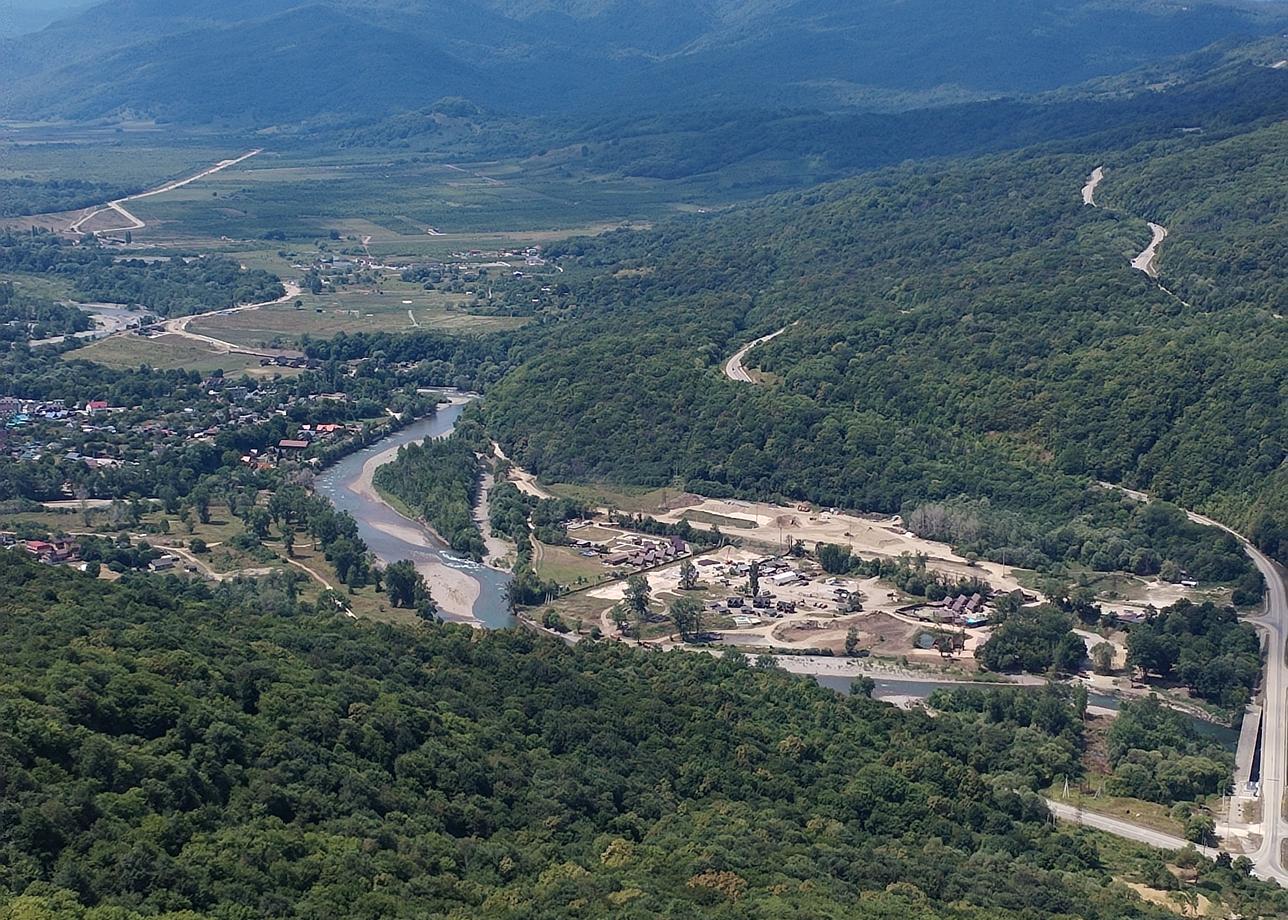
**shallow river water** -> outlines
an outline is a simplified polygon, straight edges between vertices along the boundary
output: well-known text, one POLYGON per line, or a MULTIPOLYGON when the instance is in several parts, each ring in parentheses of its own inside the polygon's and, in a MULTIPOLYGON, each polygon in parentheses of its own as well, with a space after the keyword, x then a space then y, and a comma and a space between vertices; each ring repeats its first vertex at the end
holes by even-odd
POLYGON ((474 617, 486 628, 501 628, 515 624, 504 598, 505 586, 511 578, 508 574, 456 556, 425 526, 400 514, 385 503, 354 491, 350 486, 359 479, 364 464, 374 455, 405 444, 450 434, 464 405, 441 406, 433 417, 418 421, 363 450, 347 456, 320 474, 314 482, 315 491, 329 499, 338 510, 349 512, 357 522, 359 534, 374 554, 386 564, 404 559, 420 562, 434 557, 450 568, 464 571, 479 584, 480 592, 473 606, 474 617), (407 532, 409 528, 420 538, 414 542, 388 531, 407 532))

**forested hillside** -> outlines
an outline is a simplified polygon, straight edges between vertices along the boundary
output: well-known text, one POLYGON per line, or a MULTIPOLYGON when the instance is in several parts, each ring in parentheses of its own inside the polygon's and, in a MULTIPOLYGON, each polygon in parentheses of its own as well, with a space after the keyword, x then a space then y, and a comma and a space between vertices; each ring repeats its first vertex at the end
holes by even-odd
MULTIPOLYGON (((651 653, 587 642, 574 648, 514 631, 478 635, 465 628, 430 626, 417 630, 363 625, 319 614, 289 595, 238 580, 212 587, 186 580, 130 577, 110 586, 0 550, 0 915, 11 917, 298 917, 302 918, 658 916, 896 918, 900 920, 1169 917, 1112 880, 1144 866, 1119 847, 1103 854, 1091 837, 1052 825, 1032 789, 1077 766, 1080 715, 1061 690, 943 695, 936 718, 833 692, 732 657, 651 653)), ((1288 911, 1283 894, 1227 863, 1200 869, 1202 891, 1249 917, 1288 911)))
MULTIPOLYGON (((1181 302, 1128 264, 1150 237, 1141 213, 1083 206, 1078 192, 1099 157, 1032 153, 896 169, 645 233, 621 233, 568 243, 552 253, 570 258, 575 320, 554 326, 488 394, 489 423, 516 460, 553 479, 600 478, 654 485, 677 480, 708 494, 779 495, 887 512, 970 495, 972 528, 987 550, 1029 560, 1120 555, 1125 539, 1119 501, 1088 486, 1095 479, 1138 485, 1185 506, 1215 508, 1246 528, 1271 495, 1283 495, 1282 468, 1288 436, 1284 364, 1288 331, 1262 293, 1283 282, 1280 262, 1259 257, 1246 287, 1229 283, 1230 267, 1246 257, 1246 238, 1209 220, 1179 223, 1163 249, 1163 282, 1171 281, 1170 247, 1184 237, 1227 267, 1201 282, 1202 265, 1182 249, 1176 259, 1197 277, 1186 288, 1220 287, 1221 297, 1181 302), (752 352, 748 361, 769 375, 760 387, 726 380, 720 366, 741 344, 784 325, 785 333, 752 352)), ((1237 155, 1244 167, 1209 179, 1160 178, 1155 198, 1228 203, 1263 200, 1275 194, 1267 179, 1282 158, 1282 127, 1269 127, 1216 145, 1200 134, 1116 152, 1111 181, 1127 189, 1151 164, 1237 155)), ((1262 208, 1258 238, 1283 238, 1279 210, 1262 208)))
POLYGON ((752 3, 606 0, 602 2, 338 0, 198 3, 169 0, 112 0, 20 40, 0 42, 0 110, 9 115, 95 117, 138 113, 187 123, 286 124, 305 118, 351 118, 354 111, 386 115, 455 94, 500 111, 530 113, 685 109, 697 104, 896 107, 1046 90, 1124 71, 1233 37, 1274 34, 1288 19, 1280 4, 1193 0, 1185 5, 1134 0, 1106 4, 1085 0, 1012 0, 972 6, 929 0, 768 0, 752 3))

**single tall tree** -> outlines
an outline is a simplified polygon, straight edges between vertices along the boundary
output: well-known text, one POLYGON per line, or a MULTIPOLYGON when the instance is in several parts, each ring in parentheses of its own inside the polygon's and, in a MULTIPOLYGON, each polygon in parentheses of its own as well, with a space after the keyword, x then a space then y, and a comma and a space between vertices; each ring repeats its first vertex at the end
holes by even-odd
POLYGON ((625 592, 625 600, 629 613, 635 621, 637 630, 637 639, 642 638, 643 627, 648 615, 651 594, 648 580, 642 575, 632 575, 628 580, 625 592))
POLYGON ((696 566, 690 558, 685 558, 681 563, 679 573, 679 584, 682 589, 687 590, 692 590, 697 587, 698 577, 698 571, 696 566))

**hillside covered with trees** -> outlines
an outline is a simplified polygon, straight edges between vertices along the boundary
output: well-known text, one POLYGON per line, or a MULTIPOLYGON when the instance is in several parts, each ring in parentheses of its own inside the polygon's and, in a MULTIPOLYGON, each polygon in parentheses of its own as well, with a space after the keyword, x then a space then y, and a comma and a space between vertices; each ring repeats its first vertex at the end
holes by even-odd
MULTIPOLYGON (((568 263, 573 319, 539 326, 509 372, 487 392, 488 425, 516 461, 550 479, 604 479, 655 486, 678 481, 705 495, 781 496, 909 516, 928 504, 972 501, 952 542, 1036 568, 1063 561, 1104 569, 1192 565, 1212 579, 1241 578, 1248 564, 1232 540, 1094 487, 1094 479, 1133 485, 1182 506, 1215 510, 1236 526, 1250 528, 1259 509, 1283 509, 1288 417, 1268 409, 1284 403, 1286 331, 1256 287, 1280 276, 1278 260, 1258 259, 1252 287, 1224 286, 1221 300, 1183 302, 1128 265, 1150 235, 1140 215, 1083 205, 1078 191, 1098 160, 1090 155, 1028 153, 895 169, 644 232, 622 232, 568 242, 553 251, 568 263), (786 332, 751 353, 747 362, 767 375, 760 386, 729 381, 720 368, 739 345, 783 326, 786 332)), ((1163 152, 1218 158, 1228 149, 1265 161, 1220 178, 1227 199, 1264 194, 1263 180, 1278 158, 1280 127, 1266 127, 1229 142, 1189 137, 1119 152, 1114 183, 1163 152)), ((1240 238, 1198 221, 1185 231, 1227 263, 1239 259, 1240 238)), ((1285 215, 1271 208, 1259 231, 1274 237, 1285 215)), ((1158 183, 1155 195, 1188 185, 1178 176, 1158 183)), ((1163 251, 1163 281, 1170 280, 1170 238, 1163 251)))
MULTIPOLYGON (((936 718, 832 691, 734 657, 646 653, 586 642, 573 648, 516 631, 484 634, 438 625, 407 629, 356 623, 315 611, 286 590, 265 595, 249 580, 218 584, 128 575, 112 586, 0 551, 0 714, 0 910, 15 917, 281 917, 817 916, 859 918, 1164 918, 1168 911, 1142 903, 1112 876, 1134 870, 1121 847, 1102 853, 1092 837, 1053 825, 1032 790, 1077 767, 1080 715, 1063 691, 947 694, 936 718)), ((1202 868, 1201 889, 1248 916, 1288 911, 1284 895, 1227 863, 1202 868)))

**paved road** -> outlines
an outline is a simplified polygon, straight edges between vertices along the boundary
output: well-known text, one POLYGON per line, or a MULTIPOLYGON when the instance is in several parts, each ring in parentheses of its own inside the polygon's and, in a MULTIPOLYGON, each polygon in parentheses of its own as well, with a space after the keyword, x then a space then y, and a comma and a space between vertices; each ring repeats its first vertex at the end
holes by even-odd
POLYGON ((788 327, 783 328, 753 341, 744 346, 727 361, 724 367, 724 373, 729 379, 740 382, 753 383, 753 380, 743 365, 743 359, 754 347, 769 341, 785 332, 788 327))
POLYGON ((1159 273, 1157 267, 1158 249, 1168 234, 1168 230, 1163 226, 1153 222, 1148 222, 1152 237, 1149 244, 1131 263, 1133 268, 1143 272, 1151 278, 1157 278, 1159 273))
POLYGON ((1085 205, 1095 207, 1097 206, 1094 199, 1095 192, 1104 177, 1104 171, 1103 167, 1096 167, 1090 176, 1087 182, 1082 189, 1082 197, 1085 205))
MULTIPOLYGON (((1123 838, 1132 840, 1162 849, 1174 851, 1183 849, 1191 844, 1182 838, 1099 813, 1087 811, 1078 807, 1050 799, 1045 799, 1047 806, 1057 818, 1107 832, 1123 838)), ((1197 851, 1210 858, 1214 858, 1219 854, 1215 848, 1196 845, 1197 851)))
MULTIPOLYGON (((1241 544, 1265 579, 1267 587, 1265 611, 1250 620, 1267 636, 1266 670, 1263 679, 1263 717, 1260 792, 1263 818, 1260 847, 1249 855, 1255 866, 1254 875, 1288 887, 1288 870, 1284 866, 1283 847, 1288 838, 1288 822, 1283 815, 1283 799, 1288 786, 1288 659, 1284 656, 1288 639, 1288 573, 1231 528, 1207 516, 1187 510, 1188 518, 1197 523, 1218 528, 1234 536, 1241 544)), ((1131 834, 1156 833, 1121 821, 1116 823, 1132 830, 1121 835, 1140 840, 1131 834)), ((1150 496, 1142 492, 1119 489, 1137 500, 1148 501, 1150 496)), ((1100 484, 1112 488, 1119 488, 1106 483, 1100 484)))
POLYGON ((1288 824, 1283 815, 1283 798, 1288 786, 1288 662, 1285 658, 1285 643, 1288 638, 1288 590, 1285 571, 1230 528, 1208 517, 1187 511, 1190 520, 1224 530, 1238 538, 1267 582, 1266 611, 1253 622, 1268 636, 1266 668, 1264 679, 1263 728, 1261 761, 1262 845, 1251 855, 1258 877, 1278 882, 1288 888, 1288 872, 1283 861, 1283 844, 1288 838, 1288 824))

